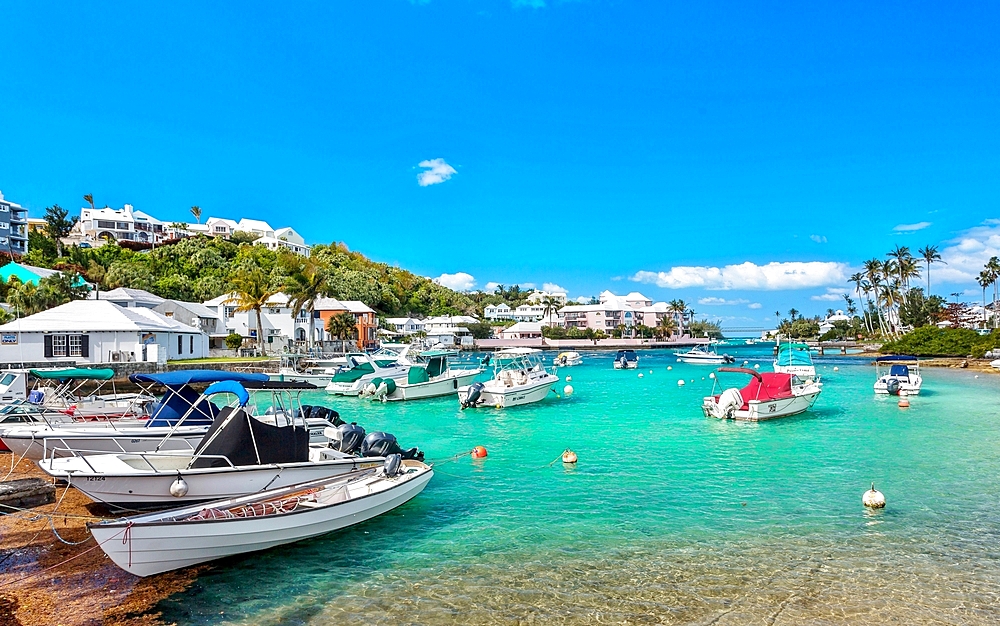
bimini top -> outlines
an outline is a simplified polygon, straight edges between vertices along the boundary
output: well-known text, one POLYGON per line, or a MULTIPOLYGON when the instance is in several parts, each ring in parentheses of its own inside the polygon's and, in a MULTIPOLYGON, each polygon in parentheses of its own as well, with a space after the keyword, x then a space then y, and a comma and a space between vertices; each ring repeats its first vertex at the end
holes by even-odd
POLYGON ((115 374, 114 370, 109 368, 92 369, 88 368, 55 368, 53 369, 35 369, 29 370, 30 374, 39 379, 52 379, 63 380, 70 379, 109 380, 113 378, 115 374))
POLYGON ((806 344, 786 344, 779 347, 777 358, 778 366, 812 366, 813 364, 809 348, 806 344))
POLYGON ((140 373, 130 375, 129 380, 135 383, 153 383, 168 386, 178 386, 196 383, 212 383, 222 381, 269 381, 267 374, 234 372, 219 370, 181 370, 172 372, 148 374, 140 373))
POLYGON ((624 356, 628 360, 632 360, 636 358, 636 354, 634 350, 630 349, 626 349, 624 350, 618 350, 616 356, 616 360, 624 356))
POLYGON ((880 363, 885 362, 916 362, 918 361, 917 357, 913 356, 901 355, 892 355, 890 356, 880 356, 875 359, 875 361, 880 363))

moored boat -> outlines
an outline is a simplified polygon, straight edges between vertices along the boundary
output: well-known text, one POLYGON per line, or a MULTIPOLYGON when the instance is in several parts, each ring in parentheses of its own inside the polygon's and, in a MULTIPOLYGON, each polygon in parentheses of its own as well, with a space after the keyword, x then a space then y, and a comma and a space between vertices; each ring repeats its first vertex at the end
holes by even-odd
POLYGON ((537 402, 546 398, 559 378, 545 369, 538 354, 540 350, 529 348, 510 348, 496 352, 493 356, 493 376, 489 381, 476 383, 457 389, 461 408, 486 406, 490 407, 503 408, 537 402))
MULTIPOLYGON (((803 382, 796 376, 786 373, 759 372, 748 368, 723 368, 717 369, 719 373, 737 373, 752 376, 749 384, 742 388, 733 387, 703 398, 702 409, 706 417, 752 421, 760 421, 799 414, 812 407, 822 389, 821 385, 812 381, 803 382)), ((716 375, 715 385, 721 385, 716 375)))
POLYGON ((778 345, 776 357, 773 363, 774 372, 793 374, 802 378, 814 379, 816 375, 815 365, 812 360, 810 347, 803 343, 788 343, 778 345))
POLYGON ((410 366, 405 379, 388 379, 376 378, 371 381, 361 394, 378 400, 389 401, 407 401, 438 397, 456 394, 459 388, 469 385, 483 371, 482 367, 468 368, 452 368, 450 359, 458 353, 452 350, 429 350, 407 360, 410 366))
POLYGON ((634 369, 638 368, 639 359, 635 351, 630 349, 626 349, 617 351, 614 362, 614 369, 634 369))
POLYGON ((88 525, 97 543, 120 568, 139 576, 148 576, 224 557, 262 550, 322 535, 372 518, 401 506, 419 494, 433 476, 433 469, 421 462, 390 457, 378 468, 333 478, 326 478, 262 492, 251 496, 226 499, 200 505, 129 517, 88 525))
POLYGON ((560 352, 553 360, 553 365, 560 367, 568 367, 582 364, 582 357, 577 351, 568 351, 566 352, 560 352))
POLYGON ((891 356, 880 356, 875 359, 877 379, 874 385, 875 394, 902 395, 919 395, 922 384, 922 378, 919 371, 919 363, 917 358, 913 356, 906 356, 895 355, 891 356), (887 372, 883 373, 885 366, 889 368, 887 372))
POLYGON ((336 395, 357 396, 376 378, 397 381, 406 377, 411 366, 405 361, 406 352, 386 358, 378 358, 362 354, 348 354, 348 363, 350 367, 345 368, 334 375, 325 389, 329 393, 336 395))
POLYGON ((716 365, 736 362, 735 358, 727 354, 719 355, 713 345, 709 345, 707 348, 703 346, 696 346, 685 352, 674 354, 680 362, 691 364, 711 364, 716 365))

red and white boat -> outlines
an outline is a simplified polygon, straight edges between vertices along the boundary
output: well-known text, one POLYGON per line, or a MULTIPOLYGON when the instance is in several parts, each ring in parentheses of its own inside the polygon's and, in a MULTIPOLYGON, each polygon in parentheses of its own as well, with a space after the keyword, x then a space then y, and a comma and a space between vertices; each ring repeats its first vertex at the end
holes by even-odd
MULTIPOLYGON (((799 414, 811 408, 822 389, 821 384, 811 381, 803 381, 793 374, 783 373, 760 372, 746 368, 719 368, 718 372, 747 374, 752 377, 748 385, 742 388, 729 388, 716 395, 707 396, 703 400, 702 409, 706 417, 752 421, 758 421, 783 417, 799 414)), ((716 384, 720 384, 716 375, 716 384)))

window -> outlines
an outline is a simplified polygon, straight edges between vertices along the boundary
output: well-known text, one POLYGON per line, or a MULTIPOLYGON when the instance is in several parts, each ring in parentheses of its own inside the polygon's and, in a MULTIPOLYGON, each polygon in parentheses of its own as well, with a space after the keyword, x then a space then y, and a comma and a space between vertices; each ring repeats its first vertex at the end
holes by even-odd
POLYGON ((97 228, 110 229, 115 229, 115 222, 113 221, 97 220, 97 228))
POLYGON ((0 212, 9 212, 9 206, 7 205, 0 205, 0 212))
POLYGON ((190 338, 190 349, 189 351, 193 356, 194 352, 194 337, 193 334, 190 338))
POLYGON ((117 225, 117 229, 122 230, 129 230, 130 228, 130 224, 126 222, 117 222, 116 225, 117 225))
POLYGON ((82 335, 68 335, 69 352, 69 356, 81 356, 82 352, 82 335))
POLYGON ((178 335, 177 340, 178 350, 178 354, 183 354, 183 337, 182 335, 178 335))
POLYGON ((215 226, 214 228, 214 232, 219 233, 225 233, 228 231, 227 230, 226 226, 215 226))
POLYGON ((228 306, 226 307, 225 308, 225 314, 226 318, 230 318, 234 317, 236 307, 228 306))
POLYGON ((54 335, 52 338, 52 356, 57 357, 63 357, 67 356, 67 335, 54 335))

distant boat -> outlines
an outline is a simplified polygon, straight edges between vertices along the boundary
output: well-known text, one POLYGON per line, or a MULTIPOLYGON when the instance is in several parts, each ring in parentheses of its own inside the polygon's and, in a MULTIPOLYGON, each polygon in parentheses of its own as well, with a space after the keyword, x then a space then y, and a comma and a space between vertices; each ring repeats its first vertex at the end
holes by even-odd
POLYGON ((566 367, 580 365, 582 362, 582 357, 578 352, 572 351, 559 353, 553 360, 553 364, 556 366, 566 367))
POLYGON ((919 364, 917 358, 912 356, 880 356, 875 359, 878 377, 874 385, 875 394, 904 395, 919 395, 922 383, 922 378, 919 372, 919 364), (884 366, 889 366, 888 372, 883 374, 884 366))
POLYGON ((627 349, 625 350, 619 350, 615 356, 614 365, 614 369, 634 369, 638 368, 638 357, 634 350, 627 349))
POLYGON ((552 385, 561 379, 548 372, 543 365, 536 349, 526 348, 511 348, 496 352, 493 356, 494 378, 485 382, 479 382, 457 389, 461 408, 477 407, 481 406, 503 408, 532 403, 545 399, 552 390, 552 385))
POLYGON ((148 576, 234 555, 258 551, 318 536, 365 521, 401 506, 419 494, 434 475, 430 466, 414 460, 387 459, 378 469, 364 470, 337 477, 321 479, 245 496, 87 525, 100 547, 121 568, 135 575, 148 576))
POLYGON ((686 352, 675 354, 679 361, 691 364, 712 364, 716 365, 735 362, 735 358, 727 354, 719 355, 713 344, 708 347, 696 346, 686 352))
POLYGON ((405 361, 406 349, 401 354, 392 356, 386 355, 382 358, 363 354, 349 354, 347 358, 349 367, 343 369, 336 374, 325 388, 327 392, 335 395, 358 396, 375 378, 395 380, 405 379, 411 366, 405 361))
POLYGON ((414 357, 406 359, 410 366, 405 379, 373 379, 363 391, 361 395, 387 401, 407 401, 438 397, 456 394, 459 388, 469 385, 483 371, 482 367, 468 368, 452 368, 449 359, 458 353, 453 350, 427 350, 414 357))
POLYGON ((814 364, 812 360, 810 347, 803 343, 788 343, 779 345, 777 355, 773 363, 774 372, 793 374, 803 378, 815 378, 816 373, 814 364))
MULTIPOLYGON (((703 399, 702 410, 706 417, 752 421, 760 421, 799 414, 811 408, 822 389, 820 384, 810 381, 803 382, 798 377, 787 373, 760 372, 746 368, 719 368, 717 372, 724 373, 728 372, 746 374, 752 377, 749 384, 741 389, 735 387, 726 389, 717 395, 708 396, 703 399)), ((716 384, 721 384, 716 376, 716 384)))

